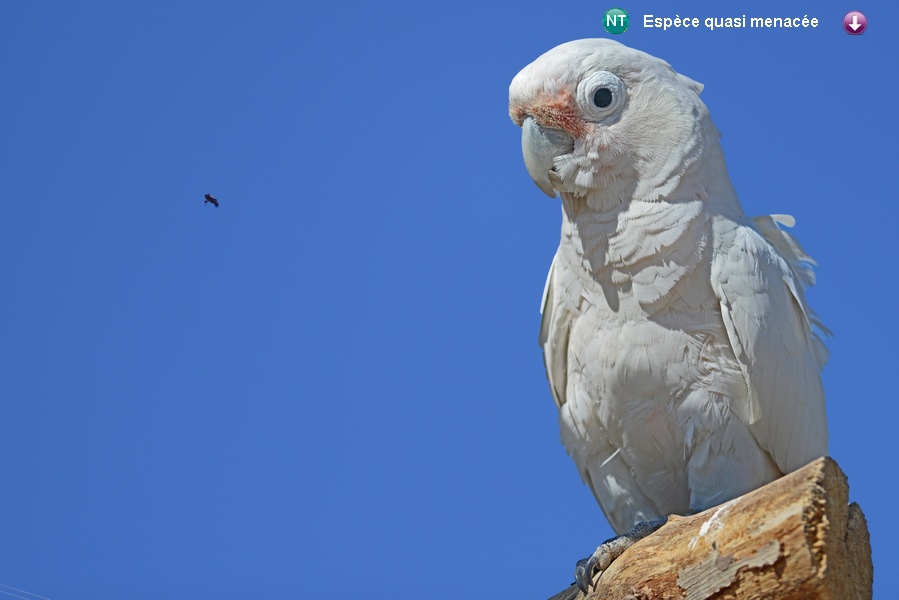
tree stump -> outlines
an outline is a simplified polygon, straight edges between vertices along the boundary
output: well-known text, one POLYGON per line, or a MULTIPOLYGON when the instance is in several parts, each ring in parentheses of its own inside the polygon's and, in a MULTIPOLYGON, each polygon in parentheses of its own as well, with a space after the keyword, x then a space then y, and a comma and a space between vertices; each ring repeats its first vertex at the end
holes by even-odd
MULTIPOLYGON (((864 515, 857 503, 848 504, 848 481, 838 465, 830 457, 825 457, 750 493, 698 514, 686 517, 674 516, 658 531, 631 547, 602 574, 586 600, 721 600, 817 598, 839 600, 872 599, 873 569, 869 535, 864 515)), ((573 585, 549 600, 584 600, 584 595, 573 585)))

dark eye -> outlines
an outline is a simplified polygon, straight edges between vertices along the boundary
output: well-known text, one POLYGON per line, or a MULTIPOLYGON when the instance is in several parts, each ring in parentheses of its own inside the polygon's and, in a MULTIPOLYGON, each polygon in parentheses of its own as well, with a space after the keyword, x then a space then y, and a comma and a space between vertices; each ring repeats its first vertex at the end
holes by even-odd
POLYGON ((597 89, 593 96, 593 102, 597 107, 602 108, 608 107, 611 104, 613 96, 611 90, 605 87, 600 87, 602 88, 597 89))
POLYGON ((587 74, 578 84, 577 91, 577 104, 580 112, 588 122, 600 123, 611 118, 622 111, 627 99, 627 88, 622 80, 613 73, 606 71, 595 71, 587 74))

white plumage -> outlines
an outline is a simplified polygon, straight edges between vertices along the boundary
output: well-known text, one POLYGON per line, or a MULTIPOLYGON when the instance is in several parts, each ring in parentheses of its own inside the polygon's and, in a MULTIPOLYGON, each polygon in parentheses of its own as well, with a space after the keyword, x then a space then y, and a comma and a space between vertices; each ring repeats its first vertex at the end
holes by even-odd
POLYGON ((562 198, 562 236, 545 287, 540 335, 550 387, 559 410, 562 441, 616 532, 623 533, 640 521, 705 509, 752 490, 827 453, 824 394, 819 374, 828 354, 811 325, 821 325, 805 301, 804 288, 814 283, 813 262, 783 226, 792 226, 792 218, 782 215, 752 219, 745 217, 728 176, 717 130, 699 96, 703 86, 675 72, 666 62, 606 39, 567 42, 543 55, 515 76, 510 88, 510 115, 523 129, 523 150, 529 173, 544 191, 562 198))

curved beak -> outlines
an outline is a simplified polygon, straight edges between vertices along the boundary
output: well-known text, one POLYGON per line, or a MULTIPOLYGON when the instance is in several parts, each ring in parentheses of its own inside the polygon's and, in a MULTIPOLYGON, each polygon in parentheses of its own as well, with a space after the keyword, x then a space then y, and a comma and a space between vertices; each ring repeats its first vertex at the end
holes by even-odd
POLYGON ((539 188, 550 197, 557 197, 557 192, 553 187, 550 177, 555 157, 573 152, 574 146, 574 140, 572 136, 562 130, 551 128, 545 128, 535 122, 532 117, 526 117, 522 123, 522 149, 524 160, 528 173, 539 188))

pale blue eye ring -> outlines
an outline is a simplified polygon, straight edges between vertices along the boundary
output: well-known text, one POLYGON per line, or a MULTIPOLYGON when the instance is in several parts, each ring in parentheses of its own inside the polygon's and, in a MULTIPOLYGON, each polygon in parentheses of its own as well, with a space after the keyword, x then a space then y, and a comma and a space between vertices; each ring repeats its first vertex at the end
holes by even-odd
POLYGON ((624 106, 627 95, 627 90, 622 80, 612 73, 607 71, 596 71, 589 74, 577 84, 577 102, 584 119, 591 122, 600 122, 617 113, 624 106))

